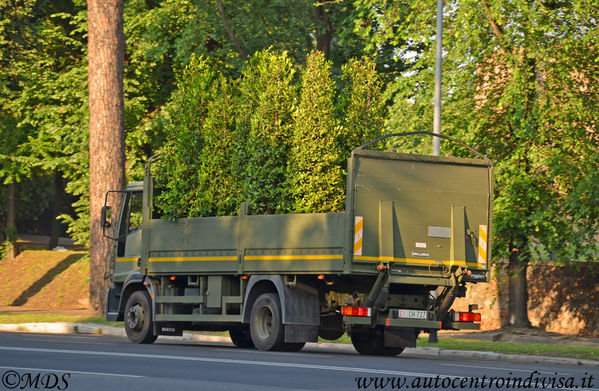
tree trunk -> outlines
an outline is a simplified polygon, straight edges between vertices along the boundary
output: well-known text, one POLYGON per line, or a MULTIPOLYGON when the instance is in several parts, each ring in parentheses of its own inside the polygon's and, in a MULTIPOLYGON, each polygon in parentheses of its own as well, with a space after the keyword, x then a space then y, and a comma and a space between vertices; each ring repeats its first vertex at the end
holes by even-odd
POLYGON ((235 34, 230 24, 223 4, 221 0, 217 0, 217 5, 219 12, 220 16, 228 36, 231 41, 236 49, 236 50, 241 56, 245 60, 247 60, 248 56, 243 46, 235 34))
POLYGON ((329 5, 316 5, 316 2, 313 10, 313 14, 316 27, 316 31, 317 45, 316 49, 324 53, 326 59, 330 59, 330 49, 333 33, 333 28, 329 13, 330 8, 329 5))
POLYGON ((7 259, 11 260, 15 258, 18 254, 18 249, 16 243, 16 200, 15 202, 16 194, 16 186, 15 182, 8 183, 7 208, 7 215, 6 238, 9 247, 7 253, 7 259))
POLYGON ((57 218, 62 212, 63 196, 64 189, 63 182, 62 174, 60 172, 56 172, 54 176, 54 191, 55 197, 51 224, 50 235, 48 246, 50 250, 54 248, 58 245, 58 240, 60 232, 61 225, 57 218))
POLYGON ((527 275, 528 259, 523 259, 518 249, 512 247, 510 254, 508 266, 509 290, 509 311, 508 322, 511 327, 526 328, 531 326, 528 316, 527 309, 528 300, 527 275))
MULTIPOLYGON (((103 236, 100 221, 100 212, 103 205, 105 192, 111 189, 123 189, 125 182, 124 174, 125 162, 123 79, 123 65, 125 49, 125 38, 123 30, 123 10, 124 0, 88 0, 88 72, 89 94, 90 128, 89 154, 90 163, 90 306, 93 312, 104 314, 106 293, 109 286, 109 262, 113 242, 103 236)), ((118 201, 114 200, 111 205, 118 212, 118 201)))

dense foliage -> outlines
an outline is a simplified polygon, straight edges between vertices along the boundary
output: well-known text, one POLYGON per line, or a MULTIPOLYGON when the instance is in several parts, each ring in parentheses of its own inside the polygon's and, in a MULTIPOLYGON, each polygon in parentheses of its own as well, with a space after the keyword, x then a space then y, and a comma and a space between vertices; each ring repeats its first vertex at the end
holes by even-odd
POLYGON ((252 56, 244 69, 240 83, 240 99, 238 107, 236 153, 233 157, 236 175, 242 186, 242 200, 249 203, 249 213, 274 213, 287 211, 289 204, 289 195, 285 186, 288 157, 290 148, 293 122, 292 114, 295 105, 297 90, 292 83, 295 73, 292 62, 286 52, 279 54, 269 51, 262 51, 252 56))
MULTIPOLYGON (((147 158, 162 151, 159 185, 163 191, 158 201, 167 217, 234 214, 245 200, 251 213, 326 212, 343 210, 345 159, 353 148, 385 131, 431 130, 436 9, 433 2, 377 0, 240 2, 231 0, 133 0, 125 3, 124 17, 127 46, 124 87, 128 180, 140 180, 147 158)), ((521 276, 532 259, 552 259, 560 261, 595 259, 599 214, 598 89, 599 1, 451 0, 445 2, 443 133, 465 140, 496 161, 493 258, 509 259, 511 276, 521 276)), ((84 0, 0 0, 0 179, 3 185, 17 184, 17 214, 28 220, 22 206, 29 200, 44 200, 35 206, 49 206, 49 184, 54 176, 62 176, 73 208, 61 218, 68 223, 70 236, 85 244, 89 239, 89 184, 87 76, 87 14, 84 0)), ((429 139, 411 138, 391 145, 401 150, 430 153, 429 139)), ((462 155, 463 150, 443 142, 443 153, 462 155)), ((3 234, 14 233, 3 218, 3 234)), ((0 190, 0 201, 5 205, 7 189, 0 190)))
MULTIPOLYGON (((68 3, 62 2, 29 2, 1 3, 3 21, 0 36, 2 71, 0 78, 0 119, 3 147, 0 175, 5 183, 19 183, 23 177, 61 175, 70 180, 66 188, 72 195, 81 196, 73 205, 79 218, 75 219, 68 215, 63 216, 71 225, 70 233, 77 239, 84 242, 88 239, 89 213, 87 195, 87 114, 86 23, 83 2, 68 3)), ((45 179, 39 182, 39 192, 46 192, 45 179)))
MULTIPOLYGON (((595 189, 599 140, 596 136, 598 95, 595 81, 599 76, 599 67, 596 61, 599 28, 596 23, 599 13, 596 2, 547 3, 515 1, 470 1, 447 4, 445 27, 446 51, 443 79, 444 89, 443 132, 463 139, 493 159, 496 164, 496 184, 494 226, 496 237, 494 249, 496 257, 507 258, 515 249, 527 257, 555 258, 560 260, 581 259, 594 251, 592 238, 598 230, 599 205, 595 189)), ((393 82, 388 91, 394 97, 389 126, 404 130, 429 130, 432 123, 432 105, 434 26, 435 7, 425 2, 414 2, 403 10, 411 22, 402 25, 402 35, 419 44, 426 50, 412 58, 414 71, 393 82)), ((461 153, 447 143, 444 147, 445 152, 461 153)))
MULTIPOLYGON (((216 72, 226 78, 239 78, 248 57, 258 51, 271 47, 277 52, 287 51, 289 60, 296 64, 303 61, 306 53, 318 46, 327 50, 337 73, 349 57, 362 54, 363 42, 353 30, 353 22, 358 6, 352 2, 333 4, 285 0, 257 4, 224 0, 172 0, 158 1, 135 0, 126 2, 124 16, 127 45, 124 82, 128 180, 140 180, 146 159, 161 150, 169 134, 175 130, 172 124, 180 94, 178 81, 193 57, 207 59, 218 64, 216 72)), ((18 183, 24 178, 42 175, 52 178, 56 173, 64 177, 67 192, 72 196, 74 210, 61 216, 69 226, 69 235, 85 244, 89 241, 87 69, 87 14, 85 1, 77 0, 23 0, 15 2, 0 1, 0 128, 3 142, 0 148, 0 179, 5 183, 18 183)), ((282 211, 283 205, 270 205, 269 197, 257 187, 253 197, 246 197, 256 212, 275 210, 282 211)), ((200 207, 203 213, 230 213, 235 203, 231 199, 216 207, 200 207)), ((214 131, 228 125, 216 124, 227 120, 224 112, 222 117, 208 119, 214 131)), ((246 188, 251 185, 241 180, 238 174, 228 186, 246 188)), ((228 84, 234 79, 229 79, 222 88, 236 94, 237 87, 228 84)), ((235 109, 237 105, 227 104, 226 108, 235 109)), ((247 157, 237 163, 247 163, 247 157)))
POLYGON ((285 52, 259 51, 249 58, 239 78, 225 76, 217 72, 218 64, 204 59, 194 59, 183 71, 173 103, 169 108, 170 122, 167 142, 159 164, 158 185, 161 191, 157 204, 166 217, 222 215, 235 213, 242 202, 247 202, 251 213, 328 212, 344 209, 345 161, 351 150, 365 141, 380 134, 383 121, 381 85, 373 61, 366 58, 352 61, 343 68, 343 87, 338 92, 327 62, 320 51, 309 54, 298 81, 295 77, 294 64, 285 52))
MULTIPOLYGON (((451 2, 446 3, 445 33, 443 133, 456 136, 476 147, 495 161, 494 259, 508 259, 510 299, 510 323, 519 326, 527 325, 526 308, 526 268, 530 261, 552 259, 560 263, 597 258, 596 234, 599 229, 599 197, 597 175, 599 171, 597 127, 599 96, 595 81, 599 78, 597 58, 599 5, 597 1, 542 2, 488 0, 451 2)), ((401 10, 410 22, 401 24, 400 34, 423 50, 419 53, 413 51, 413 45, 400 48, 405 56, 410 55, 413 70, 389 85, 388 94, 393 97, 389 126, 406 130, 430 129, 432 114, 434 24, 435 8, 430 3, 418 1, 407 5, 398 4, 394 11, 401 10)), ((401 145, 414 150, 430 150, 428 145, 417 140, 401 145)), ((461 153, 451 145, 444 143, 444 152, 461 153)))
POLYGON ((161 206, 166 216, 197 216, 229 214, 234 210, 238 185, 233 175, 230 157, 233 151, 235 127, 234 116, 237 98, 234 86, 222 75, 214 71, 207 60, 194 58, 184 71, 178 83, 178 89, 169 108, 172 120, 166 129, 170 135, 161 155, 159 164, 158 187, 163 190, 157 201, 157 205, 161 206))

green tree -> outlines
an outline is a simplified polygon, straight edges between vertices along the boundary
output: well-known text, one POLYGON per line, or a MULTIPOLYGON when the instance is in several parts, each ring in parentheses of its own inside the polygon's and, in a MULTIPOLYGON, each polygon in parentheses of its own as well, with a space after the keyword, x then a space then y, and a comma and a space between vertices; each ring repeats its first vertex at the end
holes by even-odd
POLYGON ((172 118, 169 128, 171 136, 164 148, 164 152, 159 163, 160 171, 157 184, 165 190, 158 198, 158 205, 167 217, 192 217, 231 214, 236 210, 239 186, 232 169, 232 159, 235 136, 235 116, 237 104, 237 89, 235 81, 229 81, 222 75, 213 70, 217 66, 211 65, 211 61, 203 58, 198 59, 192 58, 191 63, 185 68, 178 82, 179 88, 172 103, 168 109, 172 118))
POLYGON ((291 142, 291 134, 293 119, 292 114, 295 103, 297 90, 292 83, 294 76, 293 65, 286 52, 279 53, 269 50, 254 53, 244 69, 240 83, 240 92, 241 98, 237 122, 238 131, 236 169, 243 187, 243 201, 249 202, 249 208, 252 213, 276 213, 286 212, 289 207, 289 196, 286 186, 286 170, 291 142))
MULTIPOLYGON (((85 39, 86 30, 84 5, 80 3, 64 2, 47 3, 42 1, 3 5, 2 15, 6 15, 0 35, 0 54, 3 72, 0 78, 1 97, 0 110, 3 114, 3 131, 10 132, 3 138, 9 142, 4 144, 7 160, 13 162, 13 169, 4 164, 4 170, 13 179, 19 180, 25 175, 57 177, 54 200, 59 201, 63 192, 62 177, 66 176, 71 187, 73 178, 86 175, 87 158, 79 159, 80 150, 87 148, 87 134, 81 130, 87 122, 85 39)), ((58 234, 57 223, 54 219, 52 239, 58 234)), ((38 192, 46 195, 46 189, 40 187, 38 192)), ((57 204, 55 208, 58 215, 62 207, 57 204)), ((80 199, 78 203, 87 204, 87 199, 80 199)), ((72 229, 80 222, 73 220, 72 229)), ((85 242, 87 237, 84 233, 80 238, 85 242)), ((86 228, 76 232, 89 232, 86 228)))
POLYGON ((220 73, 213 82, 211 89, 212 99, 207 104, 205 121, 202 129, 203 149, 200 159, 202 165, 199 172, 202 185, 201 193, 198 192, 197 197, 203 201, 202 210, 206 211, 202 215, 232 215, 238 210, 239 196, 241 186, 234 170, 233 158, 235 151, 235 142, 237 138, 236 123, 236 115, 238 104, 238 89, 236 80, 229 80, 220 73))
POLYGON ((7 240, 6 245, 9 257, 14 257, 17 251, 15 246, 16 240, 16 199, 16 185, 27 172, 31 168, 22 162, 19 145, 26 140, 27 136, 33 129, 21 126, 15 112, 16 108, 13 101, 19 94, 21 89, 20 84, 33 51, 29 42, 35 38, 35 32, 29 22, 34 13, 33 4, 29 3, 18 4, 0 3, 0 10, 0 67, 2 71, 0 75, 0 135, 3 140, 0 150, 0 178, 7 187, 6 225, 3 233, 7 240))
POLYGON ((370 56, 375 60, 377 71, 385 83, 395 80, 409 68, 410 63, 409 56, 404 55, 400 48, 415 54, 423 51, 422 43, 420 37, 408 36, 404 30, 406 26, 419 23, 423 15, 414 2, 390 0, 353 0, 351 5, 345 9, 345 24, 348 26, 340 31, 340 35, 350 42, 359 39, 362 45, 360 53, 353 52, 346 60, 351 57, 358 57, 364 54, 370 56))
POLYGON ((178 81, 178 90, 169 108, 172 121, 169 127, 170 135, 164 148, 159 165, 160 174, 156 184, 166 190, 157 199, 157 204, 163 211, 166 216, 172 218, 186 216, 200 216, 203 211, 198 208, 195 201, 197 184, 197 177, 201 167, 200 157, 203 151, 202 129, 206 114, 206 107, 211 98, 209 89, 217 75, 211 68, 207 60, 202 58, 198 59, 192 58, 191 62, 184 70, 178 81))
MULTIPOLYGON (((599 205, 597 197, 598 148, 596 115, 599 96, 595 81, 599 75, 595 55, 599 30, 596 24, 599 14, 597 1, 533 2, 515 1, 447 2, 445 21, 444 98, 443 132, 458 137, 475 146, 495 161, 496 185, 494 212, 494 259, 508 259, 510 306, 508 324, 519 327, 528 326, 526 270, 532 260, 552 259, 562 262, 591 259, 597 248, 594 238, 598 230, 599 205)), ((399 30, 410 40, 421 43, 425 51, 412 59, 412 72, 393 83, 395 102, 391 111, 391 125, 408 130, 429 128, 432 121, 432 89, 434 6, 423 1, 410 4, 406 24, 399 30)), ((407 55, 408 46, 397 49, 407 55)), ((442 147, 446 152, 453 149, 449 144, 442 147)), ((424 146, 403 145, 412 149, 424 146)))
POLYGON ((335 85, 330 73, 330 63, 325 58, 323 52, 315 51, 309 54, 304 68, 301 75, 301 88, 298 106, 294 116, 294 125, 291 152, 289 162, 289 174, 290 188, 296 212, 335 212, 344 209, 344 172, 339 164, 339 160, 342 150, 338 141, 341 131, 338 119, 335 114, 335 85))
POLYGON ((381 78, 376 70, 376 65, 373 59, 365 57, 360 59, 353 59, 347 64, 342 67, 343 74, 342 79, 345 83, 339 101, 340 116, 344 117, 341 138, 342 147, 345 154, 341 157, 343 165, 353 149, 382 135, 385 121, 385 107, 382 92, 383 87, 381 78))
POLYGON ((88 155, 88 132, 84 130, 88 123, 87 73, 85 37, 87 33, 85 9, 83 5, 70 4, 59 12, 52 13, 40 23, 36 50, 40 53, 31 62, 22 84, 22 93, 14 100, 15 111, 20 119, 20 124, 34 130, 22 145, 23 154, 27 157, 27 163, 36 170, 57 178, 55 193, 59 195, 62 191, 62 177, 67 180, 66 188, 69 193, 77 197, 74 205, 76 216, 64 214, 59 217, 69 224, 68 231, 72 237, 81 243, 88 245, 89 240, 88 155))

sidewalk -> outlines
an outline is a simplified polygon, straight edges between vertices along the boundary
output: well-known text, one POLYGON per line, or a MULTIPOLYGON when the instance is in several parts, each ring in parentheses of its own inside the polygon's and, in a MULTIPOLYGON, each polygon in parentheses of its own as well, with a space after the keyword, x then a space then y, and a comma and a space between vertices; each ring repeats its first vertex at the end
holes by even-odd
MULTIPOLYGON (((565 365, 581 365, 599 368, 599 361, 572 358, 526 355, 509 354, 480 351, 453 350, 430 347, 418 347, 416 348, 406 348, 402 355, 420 356, 422 357, 431 356, 467 358, 481 360, 501 360, 515 362, 522 362, 565 365)), ((74 323, 58 322, 56 323, 32 323, 10 324, 0 324, 0 331, 69 334, 97 334, 126 337, 125 328, 91 323, 74 323)), ((228 336, 217 336, 185 332, 182 337, 173 337, 161 336, 160 339, 168 339, 215 343, 232 343, 228 336)), ((351 344, 318 342, 319 343, 307 343, 305 349, 314 350, 336 350, 341 352, 356 353, 351 344)), ((482 334, 480 339, 489 337, 491 332, 481 333, 464 333, 469 335, 460 335, 458 337, 474 339, 474 334, 482 334)), ((462 333, 453 333, 455 337, 462 333)))

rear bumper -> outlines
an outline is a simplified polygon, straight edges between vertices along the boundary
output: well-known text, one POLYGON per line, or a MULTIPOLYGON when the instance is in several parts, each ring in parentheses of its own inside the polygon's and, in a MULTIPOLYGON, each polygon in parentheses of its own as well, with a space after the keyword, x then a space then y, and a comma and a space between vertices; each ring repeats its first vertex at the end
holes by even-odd
POLYGON ((342 321, 346 324, 358 326, 363 326, 370 325, 374 327, 375 325, 390 327, 402 327, 420 329, 441 329, 441 321, 414 319, 402 319, 386 318, 377 322, 371 317, 344 316, 342 321))
POLYGON ((382 326, 396 328, 411 328, 424 330, 428 329, 433 330, 480 330, 480 324, 471 322, 453 322, 447 321, 443 322, 434 320, 412 319, 396 318, 387 318, 377 322, 371 317, 343 316, 343 323, 353 326, 382 326))
POLYGON ((480 330, 480 323, 466 322, 456 322, 446 321, 448 322, 443 322, 442 326, 444 326, 441 328, 448 330, 480 330))

